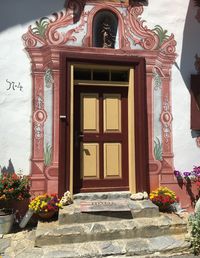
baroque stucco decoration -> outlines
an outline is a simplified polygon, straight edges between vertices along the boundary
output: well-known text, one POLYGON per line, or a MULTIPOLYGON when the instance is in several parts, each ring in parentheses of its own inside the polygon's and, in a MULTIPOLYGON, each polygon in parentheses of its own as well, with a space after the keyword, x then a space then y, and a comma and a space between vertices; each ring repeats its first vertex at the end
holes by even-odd
POLYGON ((67 3, 66 9, 58 13, 52 15, 52 18, 43 18, 36 22, 35 26, 29 27, 27 33, 22 36, 28 53, 31 59, 32 65, 33 93, 33 132, 32 167, 32 187, 34 192, 47 191, 57 191, 58 169, 59 119, 59 92, 60 76, 62 69, 60 62, 59 53, 67 51, 89 53, 95 53, 98 55, 111 55, 128 55, 145 57, 146 61, 147 96, 148 116, 149 158, 150 189, 152 189, 161 184, 174 183, 173 170, 173 160, 172 131, 171 94, 170 89, 171 69, 176 57, 175 50, 176 42, 173 34, 166 36, 166 31, 163 31, 163 37, 156 33, 156 29, 148 29, 141 17, 144 8, 141 4, 134 5, 124 4, 114 1, 108 1, 105 3, 101 1, 84 1, 72 0, 67 3), (118 49, 104 49, 92 47, 92 33, 93 19, 96 13, 102 10, 108 10, 114 13, 118 19, 118 49), (46 168, 44 164, 44 148, 43 129, 46 118, 45 106, 43 106, 44 86, 44 78, 46 69, 51 69, 54 80, 53 95, 53 104, 52 157, 52 163, 46 168), (156 160, 154 154, 153 108, 154 104, 153 93, 153 78, 155 69, 160 76, 162 83, 162 102, 163 110, 160 116, 160 120, 162 124, 162 140, 163 144, 162 155, 162 161, 156 160), (38 108, 39 98, 41 98, 41 104, 38 108))

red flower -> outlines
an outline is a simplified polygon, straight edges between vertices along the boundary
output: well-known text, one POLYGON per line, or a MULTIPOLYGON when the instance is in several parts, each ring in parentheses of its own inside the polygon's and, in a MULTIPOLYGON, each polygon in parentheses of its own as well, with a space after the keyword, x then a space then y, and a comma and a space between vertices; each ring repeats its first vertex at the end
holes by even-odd
POLYGON ((197 181, 196 183, 197 187, 200 187, 200 181, 197 181))

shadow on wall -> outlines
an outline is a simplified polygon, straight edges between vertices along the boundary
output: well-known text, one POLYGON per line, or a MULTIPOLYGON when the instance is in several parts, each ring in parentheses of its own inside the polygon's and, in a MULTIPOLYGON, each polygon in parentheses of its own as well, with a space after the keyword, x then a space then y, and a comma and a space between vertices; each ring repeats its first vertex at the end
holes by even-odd
POLYGON ((2 175, 3 174, 8 174, 6 173, 11 174, 15 172, 15 170, 13 164, 11 160, 10 158, 9 160, 7 169, 5 165, 1 170, 2 175))
MULTIPOLYGON (((196 16, 199 9, 195 4, 195 0, 190 0, 188 7, 188 8, 185 21, 185 25, 183 33, 183 41, 181 58, 180 63, 180 72, 187 88, 190 92, 190 80, 191 74, 195 74, 197 73, 195 69, 196 54, 200 56, 200 23, 197 21, 196 16)), ((193 138, 200 136, 200 131, 193 131, 192 129, 191 134, 193 138)))
POLYGON ((189 91, 190 87, 190 75, 196 73, 195 66, 195 56, 196 54, 200 55, 200 24, 195 17, 198 10, 198 7, 195 6, 195 4, 194 0, 190 0, 188 7, 183 34, 183 41, 181 58, 180 65, 180 72, 185 83, 189 91))
POLYGON ((33 20, 36 20, 40 18, 48 15, 52 13, 60 10, 64 8, 65 2, 65 0, 14 0, 16 1, 10 0, 1 0, 0 15, 0 32, 18 24, 23 24, 33 20))

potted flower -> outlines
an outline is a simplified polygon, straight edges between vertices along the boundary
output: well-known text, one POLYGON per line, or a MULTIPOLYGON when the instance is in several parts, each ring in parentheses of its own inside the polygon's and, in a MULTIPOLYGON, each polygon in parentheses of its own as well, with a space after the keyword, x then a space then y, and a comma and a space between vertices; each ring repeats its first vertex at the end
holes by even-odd
POLYGON ((191 189, 193 186, 193 203, 195 206, 195 211, 198 210, 200 210, 200 166, 194 166, 192 171, 184 171, 184 172, 176 170, 174 172, 175 177, 176 177, 179 184, 187 186, 186 187, 186 189, 191 189))
POLYGON ((7 209, 3 208, 5 209, 0 209, 0 234, 5 234, 9 233, 12 228, 12 227, 14 220, 14 215, 12 211, 8 209, 7 209))
POLYGON ((172 206, 171 205, 177 202, 178 202, 178 200, 176 196, 175 192, 166 187, 160 186, 162 187, 157 188, 156 190, 151 192, 150 195, 150 199, 154 204, 158 206, 160 211, 170 211, 172 210, 172 206))
POLYGON ((24 175, 18 175, 15 173, 11 174, 4 174, 0 175, 0 208, 3 208, 12 209, 14 213, 18 210, 20 216, 23 216, 27 210, 30 196, 30 182, 28 177, 24 175))
POLYGON ((53 217, 55 213, 59 212, 59 208, 62 208, 62 203, 61 205, 60 200, 57 195, 58 194, 42 194, 44 195, 39 195, 32 200, 29 205, 29 209, 33 211, 33 213, 39 214, 38 215, 39 217, 43 219, 49 219, 53 217))

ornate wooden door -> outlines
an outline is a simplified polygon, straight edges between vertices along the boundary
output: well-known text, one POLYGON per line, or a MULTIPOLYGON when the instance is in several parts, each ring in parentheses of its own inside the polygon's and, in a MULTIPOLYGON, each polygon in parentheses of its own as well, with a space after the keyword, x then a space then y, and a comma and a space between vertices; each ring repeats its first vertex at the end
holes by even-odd
POLYGON ((75 101, 74 108, 74 174, 73 178, 74 184, 74 192, 108 191, 123 190, 129 190, 128 183, 128 101, 127 97, 128 91, 127 87, 113 87, 79 86, 75 86, 74 101, 75 101))

